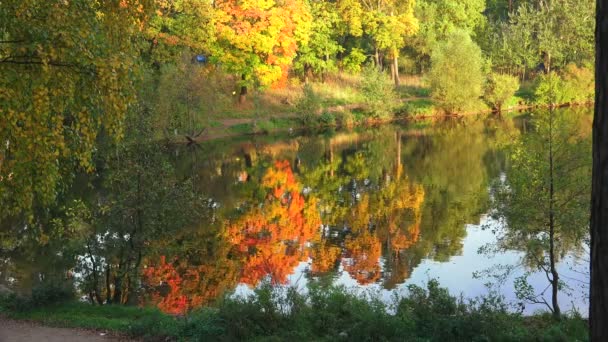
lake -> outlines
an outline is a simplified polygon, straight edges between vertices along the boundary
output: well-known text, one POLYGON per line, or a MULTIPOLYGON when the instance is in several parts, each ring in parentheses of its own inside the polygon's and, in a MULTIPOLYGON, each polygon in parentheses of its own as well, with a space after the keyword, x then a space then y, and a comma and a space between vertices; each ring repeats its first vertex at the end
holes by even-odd
MULTIPOLYGON (((97 150, 95 175, 79 175, 59 193, 56 206, 38 212, 34 224, 18 219, 2 223, 22 232, 29 237, 5 243, 0 256, 0 285, 25 293, 44 279, 69 280, 85 300, 157 305, 165 312, 179 314, 213 302, 223 294, 246 295, 265 282, 295 286, 304 291, 310 282, 342 285, 357 291, 375 293, 388 302, 397 295, 406 295, 409 284, 424 286, 429 279, 436 279, 452 293, 471 298, 497 291, 517 308, 513 279, 529 271, 529 282, 540 292, 548 285, 545 274, 522 264, 523 251, 513 250, 490 254, 479 251, 497 242, 494 232, 510 228, 491 214, 492 184, 509 178, 510 163, 508 150, 511 143, 523 135, 535 133, 529 114, 523 113, 502 118, 483 116, 320 132, 279 133, 215 140, 187 146, 163 143, 103 147, 97 150), (503 278, 491 276, 513 266, 512 274, 503 278)), ((581 244, 571 252, 564 254, 558 266, 564 282, 570 289, 561 293, 561 309, 587 311, 588 246, 581 244)), ((591 109, 568 110, 578 117, 590 129, 591 109)), ((545 307, 541 305, 525 305, 526 314, 545 307)))

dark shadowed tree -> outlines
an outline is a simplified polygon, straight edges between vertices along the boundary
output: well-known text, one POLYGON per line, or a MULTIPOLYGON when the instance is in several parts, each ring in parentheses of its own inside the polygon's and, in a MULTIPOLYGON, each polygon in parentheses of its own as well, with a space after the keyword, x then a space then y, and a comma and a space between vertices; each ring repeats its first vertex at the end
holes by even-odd
POLYGON ((608 326, 605 322, 608 318, 608 105, 606 93, 608 89, 608 38, 608 3, 601 0, 596 0, 596 90, 595 113, 593 125, 593 164, 592 187, 591 220, 590 226, 591 232, 591 265, 590 310, 589 314, 590 320, 590 341, 608 341, 608 326))

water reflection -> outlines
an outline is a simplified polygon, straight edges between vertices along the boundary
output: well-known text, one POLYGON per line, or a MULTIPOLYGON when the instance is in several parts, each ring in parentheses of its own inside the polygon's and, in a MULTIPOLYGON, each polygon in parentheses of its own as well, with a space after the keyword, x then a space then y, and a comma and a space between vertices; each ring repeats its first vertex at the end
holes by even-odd
MULTIPOLYGON (((33 224, 20 220, 9 222, 13 230, 25 229, 28 233, 4 245, 0 266, 0 282, 17 289, 25 289, 44 278, 71 279, 84 295, 94 302, 153 303, 166 312, 177 314, 211 303, 224 293, 244 286, 253 287, 266 280, 280 285, 320 277, 351 285, 379 287, 387 293, 403 290, 403 285, 412 277, 419 281, 422 269, 431 269, 428 276, 433 277, 433 265, 456 264, 461 276, 442 280, 459 292, 458 284, 469 284, 474 266, 463 247, 472 237, 470 228, 479 225, 488 208, 490 182, 508 169, 503 147, 524 130, 517 120, 476 117, 422 125, 392 126, 292 137, 283 136, 257 137, 240 141, 213 141, 194 147, 155 145, 134 145, 100 153, 98 163, 99 177, 80 179, 51 212, 39 214, 33 224)), ((506 254, 502 261, 513 257, 506 254)))

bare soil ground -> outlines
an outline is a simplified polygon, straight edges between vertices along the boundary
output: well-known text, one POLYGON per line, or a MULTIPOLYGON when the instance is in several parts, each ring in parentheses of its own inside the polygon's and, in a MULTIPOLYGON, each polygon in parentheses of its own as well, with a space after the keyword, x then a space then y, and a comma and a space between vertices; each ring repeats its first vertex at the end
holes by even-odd
POLYGON ((78 342, 82 341, 89 342, 104 342, 131 341, 129 340, 115 336, 111 336, 102 332, 77 329, 49 327, 39 325, 35 323, 22 321, 16 321, 0 317, 0 342, 78 342))

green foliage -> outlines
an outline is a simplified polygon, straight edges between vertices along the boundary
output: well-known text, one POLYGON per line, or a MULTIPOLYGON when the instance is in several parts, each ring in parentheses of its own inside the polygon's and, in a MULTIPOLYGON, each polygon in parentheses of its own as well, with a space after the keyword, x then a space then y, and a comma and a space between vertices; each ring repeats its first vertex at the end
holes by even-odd
POLYGON ((74 298, 74 292, 72 287, 70 285, 72 284, 62 284, 55 282, 42 282, 32 288, 32 292, 31 296, 32 300, 32 304, 36 306, 41 306, 63 302, 70 300, 74 298))
POLYGON ((358 48, 353 48, 346 57, 343 58, 342 63, 342 67, 346 72, 353 73, 358 73, 361 71, 363 63, 367 60, 363 50, 358 48))
POLYGON ((78 170, 93 171, 92 157, 99 133, 118 139, 123 135, 123 122, 130 106, 134 101, 139 62, 139 27, 153 8, 150 0, 132 0, 103 3, 81 0, 49 3, 36 1, 7 0, 0 7, 0 127, 0 220, 25 213, 29 219, 33 210, 51 204, 78 170))
POLYGON ((296 72, 303 74, 310 72, 317 74, 331 72, 337 70, 335 55, 345 50, 338 42, 338 32, 337 28, 341 23, 342 20, 337 11, 334 3, 323 1, 314 1, 310 3, 311 16, 315 19, 311 23, 310 38, 308 44, 301 46, 293 66, 296 72))
POLYGON ((436 110, 435 106, 433 101, 429 99, 418 99, 409 101, 404 104, 402 110, 406 115, 411 116, 429 116, 435 114, 436 110))
POLYGON ((303 94, 296 104, 295 109, 301 121, 304 126, 312 126, 316 125, 318 118, 319 113, 322 109, 322 100, 320 96, 316 93, 310 84, 306 84, 303 89, 303 94))
POLYGON ((538 4, 526 1, 516 4, 512 11, 508 15, 508 19, 499 19, 507 14, 500 15, 494 20, 487 36, 491 37, 488 46, 488 53, 496 65, 501 68, 513 70, 524 73, 536 67, 541 63, 545 70, 552 71, 560 69, 571 63, 581 64, 592 61, 594 48, 593 42, 594 12, 595 3, 591 0, 578 1, 574 0, 563 1, 538 4))
POLYGON ((81 303, 69 303, 45 307, 31 308, 25 311, 7 313, 14 318, 30 319, 58 326, 106 329, 150 340, 166 339, 192 341, 234 341, 253 340, 278 341, 291 340, 340 341, 344 340, 365 341, 458 341, 585 340, 587 332, 586 323, 580 316, 574 315, 557 322, 545 315, 524 317, 508 312, 502 298, 494 296, 483 297, 466 303, 451 295, 435 281, 431 279, 425 287, 409 286, 409 296, 395 301, 393 313, 386 311, 390 307, 372 293, 357 294, 342 287, 333 287, 314 282, 310 285, 307 294, 298 293, 294 288, 276 287, 265 284, 255 290, 255 294, 249 297, 226 297, 216 308, 204 308, 193 312, 184 317, 172 317, 155 310, 121 306, 93 306, 81 303))
POLYGON ((482 72, 482 66, 483 62, 480 49, 471 39, 467 33, 463 31, 456 31, 449 35, 446 42, 437 46, 432 55, 432 68, 429 75, 429 79, 433 98, 437 100, 444 110, 449 113, 453 113, 471 108, 482 94, 483 77, 482 72))
POLYGON ((375 119, 387 119, 392 117, 397 104, 397 96, 395 92, 394 87, 387 76, 376 68, 370 66, 364 69, 362 76, 361 91, 364 97, 365 109, 368 116, 375 119))
POLYGON ((321 125, 326 126, 335 126, 336 122, 336 117, 334 113, 328 112, 323 112, 319 117, 319 121, 321 125))
POLYGON ((562 76, 565 83, 566 90, 568 94, 568 102, 575 103, 589 103, 594 100, 595 90, 594 73, 593 68, 581 67, 571 63, 566 66, 562 72, 562 76))
POLYGON ((338 112, 336 116, 336 119, 339 126, 350 128, 351 127, 356 123, 356 119, 352 112, 347 110, 347 111, 338 112))
POLYGON ((556 105, 566 103, 568 102, 570 97, 569 95, 567 86, 563 79, 556 73, 552 72, 547 74, 540 75, 537 79, 534 89, 535 102, 539 104, 548 105, 556 105))
POLYGON ((517 77, 509 75, 492 73, 492 74, 488 76, 485 89, 484 98, 489 105, 496 110, 500 111, 506 101, 512 97, 519 88, 519 81, 517 77))
POLYGON ((412 52, 421 71, 426 70, 429 66, 430 59, 433 51, 440 42, 446 41, 451 34, 456 31, 463 31, 473 35, 482 28, 486 26, 486 19, 483 14, 485 7, 485 1, 481 0, 463 0, 459 1, 447 0, 416 0, 415 15, 418 19, 420 26, 418 33, 412 38, 409 41, 412 47, 412 52))

